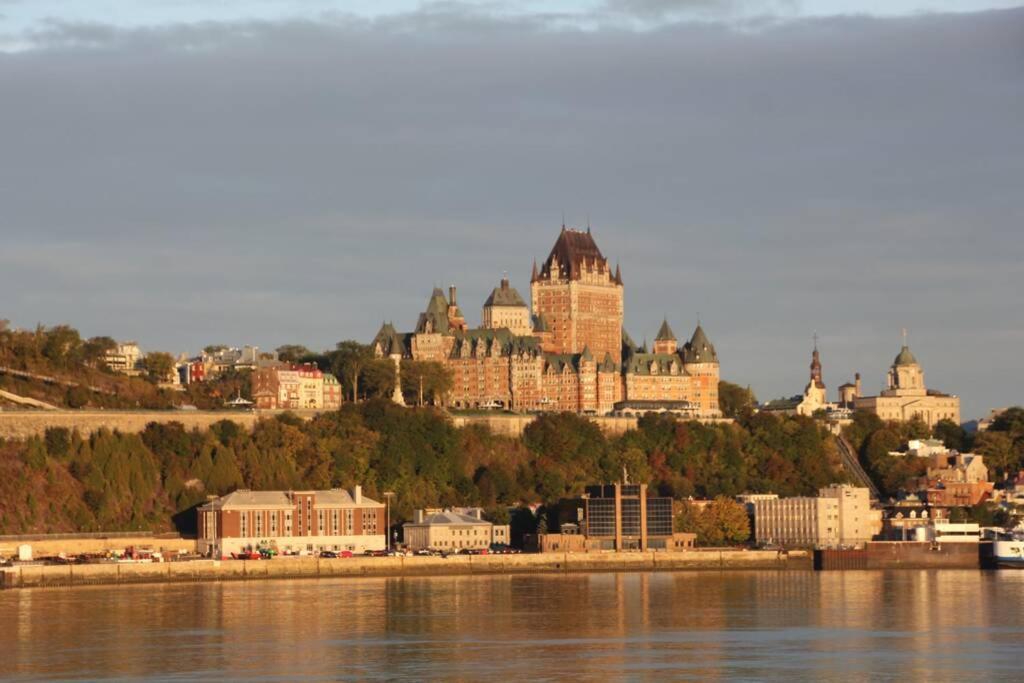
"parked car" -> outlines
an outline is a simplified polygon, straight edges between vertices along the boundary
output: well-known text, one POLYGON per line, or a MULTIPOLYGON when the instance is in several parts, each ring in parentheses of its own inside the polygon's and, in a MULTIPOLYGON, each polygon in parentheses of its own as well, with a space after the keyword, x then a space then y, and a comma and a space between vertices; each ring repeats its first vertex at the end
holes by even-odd
POLYGON ((338 553, 337 556, 343 558, 350 558, 354 557, 354 553, 352 551, 348 550, 343 550, 338 553))
POLYGON ((338 554, 334 551, 328 550, 324 550, 319 553, 319 558, 328 558, 332 559, 338 557, 338 554))

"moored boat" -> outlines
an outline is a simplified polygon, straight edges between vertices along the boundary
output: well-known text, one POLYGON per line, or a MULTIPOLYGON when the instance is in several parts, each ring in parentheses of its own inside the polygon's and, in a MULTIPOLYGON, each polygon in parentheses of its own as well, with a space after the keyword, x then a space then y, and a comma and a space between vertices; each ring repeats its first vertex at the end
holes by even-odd
POLYGON ((1012 539, 998 539, 993 542, 993 559, 997 567, 1006 568, 1024 568, 1024 538, 1017 537, 1012 539))

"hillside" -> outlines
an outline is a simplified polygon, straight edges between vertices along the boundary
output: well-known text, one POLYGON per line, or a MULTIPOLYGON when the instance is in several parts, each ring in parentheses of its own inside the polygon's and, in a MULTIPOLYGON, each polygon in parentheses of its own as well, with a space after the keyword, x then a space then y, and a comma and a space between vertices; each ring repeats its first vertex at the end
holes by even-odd
POLYGON ((738 494, 744 491, 770 491, 785 495, 812 493, 825 484, 843 480, 832 437, 811 419, 758 415, 732 425, 705 425, 656 416, 641 418, 638 429, 610 440, 589 420, 572 414, 541 415, 520 438, 500 437, 479 426, 456 428, 439 412, 427 408, 410 410, 377 399, 304 421, 287 414, 260 421, 251 433, 226 420, 205 431, 187 431, 177 424, 152 424, 140 435, 102 431, 86 439, 62 429, 51 429, 44 437, 0 445, 0 533, 142 529, 191 531, 195 522, 192 508, 209 496, 244 487, 256 489, 350 487, 358 483, 371 498, 388 489, 396 492, 394 520, 409 519, 414 508, 439 505, 479 505, 491 510, 525 503, 546 502, 581 493, 586 484, 618 480, 625 465, 634 480, 648 482, 661 493, 679 498, 738 494))

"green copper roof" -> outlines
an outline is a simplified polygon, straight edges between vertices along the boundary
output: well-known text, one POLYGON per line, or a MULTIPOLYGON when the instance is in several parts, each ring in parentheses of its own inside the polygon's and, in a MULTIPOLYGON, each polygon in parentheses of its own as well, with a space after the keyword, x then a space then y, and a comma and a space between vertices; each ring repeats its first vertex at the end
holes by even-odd
POLYGON ((917 365, 918 362, 913 354, 912 354, 907 345, 903 345, 900 352, 894 360, 894 366, 917 365))
POLYGON ((641 375, 657 374, 661 375, 682 374, 684 371, 682 359, 676 354, 646 353, 635 353, 626 361, 624 370, 626 374, 641 375))
POLYGON ((511 287, 507 279, 503 279, 500 286, 494 289, 486 300, 484 306, 507 306, 526 307, 526 304, 516 289, 511 287))
POLYGON ((655 339, 655 341, 676 341, 676 338, 667 321, 667 319, 664 319, 655 339))

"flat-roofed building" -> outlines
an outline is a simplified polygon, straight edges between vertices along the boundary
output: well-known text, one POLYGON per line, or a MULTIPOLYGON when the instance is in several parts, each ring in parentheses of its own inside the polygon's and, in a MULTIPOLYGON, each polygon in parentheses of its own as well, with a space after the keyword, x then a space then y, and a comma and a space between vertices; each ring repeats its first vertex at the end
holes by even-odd
POLYGON ((235 553, 271 548, 281 552, 315 552, 324 550, 360 552, 385 549, 385 505, 362 495, 361 486, 356 486, 351 493, 342 489, 315 491, 261 491, 239 490, 213 500, 198 508, 198 549, 201 554, 219 558, 235 553))
POLYGON ((104 356, 104 362, 109 369, 114 372, 131 376, 136 376, 140 374, 139 365, 143 355, 136 341, 126 341, 117 343, 115 348, 108 350, 104 356))
POLYGON ((759 543, 775 543, 786 546, 832 547, 861 545, 881 532, 881 511, 872 509, 870 505, 870 493, 868 489, 843 485, 834 485, 820 490, 818 497, 794 497, 753 501, 755 538, 759 543))
POLYGON ((673 549, 673 500, 669 497, 648 497, 646 484, 616 484, 587 486, 584 500, 583 530, 587 540, 587 548, 595 550, 624 550, 673 549))
POLYGON ((497 525, 483 519, 481 508, 455 508, 439 510, 422 509, 414 511, 414 521, 403 524, 403 536, 405 544, 412 550, 432 549, 446 551, 459 551, 469 549, 487 549, 493 544, 507 545, 509 541, 509 525, 497 525))

